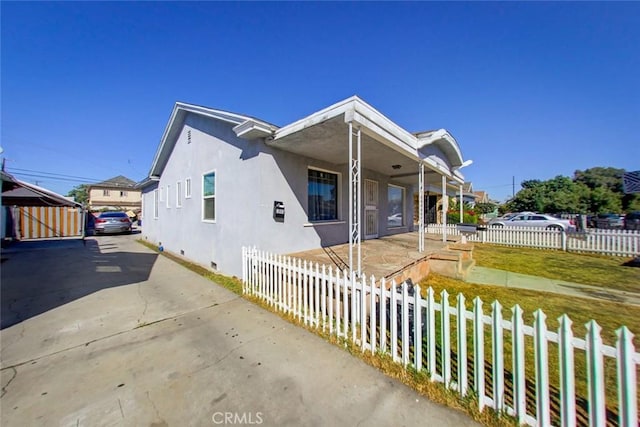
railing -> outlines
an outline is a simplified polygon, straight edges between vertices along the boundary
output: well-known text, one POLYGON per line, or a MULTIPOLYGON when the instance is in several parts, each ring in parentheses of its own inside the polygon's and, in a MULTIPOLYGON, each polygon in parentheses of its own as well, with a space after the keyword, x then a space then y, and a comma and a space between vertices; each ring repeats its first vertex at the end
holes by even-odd
POLYGON ((615 347, 603 344, 600 326, 593 320, 587 324, 588 332, 584 339, 574 336, 569 317, 562 315, 557 333, 547 329, 545 313, 536 310, 534 325, 524 325, 522 309, 516 304, 509 320, 503 318, 502 307, 498 301, 492 302, 490 314, 484 314, 482 300, 475 298, 469 311, 463 294, 457 296, 455 305, 450 305, 448 292, 442 291, 440 301, 436 301, 434 291, 429 288, 424 299, 419 287, 406 282, 399 285, 370 277, 354 278, 344 271, 296 259, 243 248, 243 292, 263 301, 276 310, 288 313, 307 326, 353 342, 365 351, 386 353, 404 366, 427 372, 431 380, 443 383, 463 396, 475 393, 480 411, 487 406, 515 417, 521 424, 574 426, 579 425, 604 426, 608 424, 638 427, 637 371, 640 360, 632 341, 633 336, 625 326, 617 330, 617 343, 615 347), (526 361, 525 342, 534 349, 534 357, 526 361), (617 390, 617 399, 606 396, 606 389, 617 390), (558 370, 559 378, 551 382, 549 373, 558 370), (505 333, 512 350, 505 353, 505 333), (611 370, 610 364, 615 364, 616 376, 606 375, 611 370))
MULTIPOLYGON (((614 230, 592 229, 580 232, 567 232, 560 230, 549 230, 533 227, 487 227, 486 230, 480 230, 474 235, 466 237, 469 242, 490 243, 511 246, 556 249, 567 251, 629 257, 640 255, 640 232, 633 230, 614 230)), ((426 233, 442 234, 443 224, 430 224, 426 226, 426 233)), ((460 235, 456 224, 447 224, 447 235, 460 235)))

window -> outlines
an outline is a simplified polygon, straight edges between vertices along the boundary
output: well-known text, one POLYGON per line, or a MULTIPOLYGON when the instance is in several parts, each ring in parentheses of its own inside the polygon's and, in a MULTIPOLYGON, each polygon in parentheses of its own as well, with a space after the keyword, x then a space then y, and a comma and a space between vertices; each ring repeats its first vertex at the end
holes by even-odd
POLYGON ((388 188, 388 216, 387 227, 400 227, 404 225, 404 188, 399 186, 389 185, 388 188))
POLYGON ((158 189, 155 189, 153 193, 153 207, 154 205, 153 216, 156 220, 159 216, 159 193, 158 189))
POLYGON ((169 208, 170 208, 170 185, 167 185, 166 190, 166 207, 169 208))
POLYGON ((309 221, 325 221, 338 220, 338 174, 314 169, 308 169, 308 215, 309 221))
POLYGON ((164 187, 160 187, 160 189, 158 195, 158 199, 161 203, 164 199, 164 187))
POLYGON ((104 191, 103 189, 103 196, 108 196, 110 195, 110 191, 105 189, 104 191))
POLYGON ((185 198, 191 198, 192 195, 191 178, 186 178, 185 181, 185 198))
POLYGON ((120 197, 127 197, 127 191, 120 191, 120 197))
POLYGON ((215 181, 215 172, 211 172, 203 175, 202 198, 203 196, 203 220, 208 221, 215 221, 216 216, 215 213, 215 198, 216 194, 215 181))
POLYGON ((176 182, 176 207, 181 207, 182 205, 182 185, 181 181, 177 181, 179 182, 176 182))

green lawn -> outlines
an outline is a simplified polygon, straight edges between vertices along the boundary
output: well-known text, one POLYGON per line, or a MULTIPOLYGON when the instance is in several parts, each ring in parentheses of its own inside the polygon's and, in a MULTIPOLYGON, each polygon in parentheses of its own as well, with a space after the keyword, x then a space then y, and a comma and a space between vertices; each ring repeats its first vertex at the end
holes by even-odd
MULTIPOLYGON (((503 308, 502 312, 505 319, 510 319, 512 314, 511 309, 517 304, 524 310, 524 323, 533 326, 533 313, 539 308, 545 313, 548 330, 557 331, 560 315, 567 314, 572 321, 574 336, 585 339, 586 330, 585 324, 593 319, 602 327, 601 335, 605 344, 615 346, 617 329, 624 325, 637 335, 640 331, 640 307, 618 303, 571 297, 557 294, 494 286, 469 283, 431 273, 428 278, 420 282, 422 292, 426 297, 426 289, 432 286, 436 295, 436 302, 441 300, 440 294, 445 288, 449 294, 449 302, 453 307, 456 303, 456 296, 460 293, 464 295, 467 302, 467 310, 472 310, 472 300, 478 296, 483 302, 484 314, 491 315, 491 302, 498 300, 503 308)), ((605 383, 608 407, 615 412, 617 384, 615 359, 607 357, 605 361, 605 383)), ((586 362, 583 351, 576 351, 575 361, 576 377, 576 392, 583 403, 587 397, 586 362)), ((549 374, 552 387, 559 387, 558 354, 557 344, 549 343, 549 374)), ((533 340, 527 336, 525 343, 526 374, 529 380, 533 382, 535 377, 533 364, 534 360, 533 340)), ((510 334, 505 330, 504 353, 506 370, 511 369, 511 343, 510 334)), ((490 343, 490 331, 487 327, 485 331, 485 342, 490 343)), ((490 346, 485 344, 485 356, 490 360, 490 346)), ((583 414, 587 414, 584 404, 577 409, 583 414)), ((452 329, 452 342, 455 343, 455 325, 452 329)), ((635 346, 640 346, 636 337, 635 346)))
POLYGON ((473 257, 477 265, 520 273, 614 289, 640 293, 640 268, 623 265, 632 259, 629 258, 570 253, 554 250, 509 247, 485 244, 474 244, 473 257))

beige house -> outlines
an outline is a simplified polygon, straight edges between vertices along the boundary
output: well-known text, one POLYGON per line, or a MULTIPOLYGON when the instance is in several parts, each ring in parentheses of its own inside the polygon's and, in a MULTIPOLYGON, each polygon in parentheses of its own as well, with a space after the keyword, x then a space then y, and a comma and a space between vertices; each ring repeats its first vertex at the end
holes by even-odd
POLYGON ((88 190, 89 196, 89 207, 91 211, 108 210, 116 210, 137 212, 141 210, 141 190, 136 188, 136 182, 121 175, 102 182, 90 185, 88 190))

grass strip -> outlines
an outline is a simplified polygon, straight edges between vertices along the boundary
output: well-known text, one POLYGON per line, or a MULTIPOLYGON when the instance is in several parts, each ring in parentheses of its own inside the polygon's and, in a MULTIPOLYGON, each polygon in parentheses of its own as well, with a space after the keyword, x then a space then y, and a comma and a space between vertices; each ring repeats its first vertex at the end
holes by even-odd
POLYGON ((473 258, 478 266, 493 268, 524 274, 619 290, 640 293, 640 268, 629 265, 632 258, 615 257, 591 254, 579 254, 554 250, 527 248, 518 248, 487 244, 474 244, 473 258))

